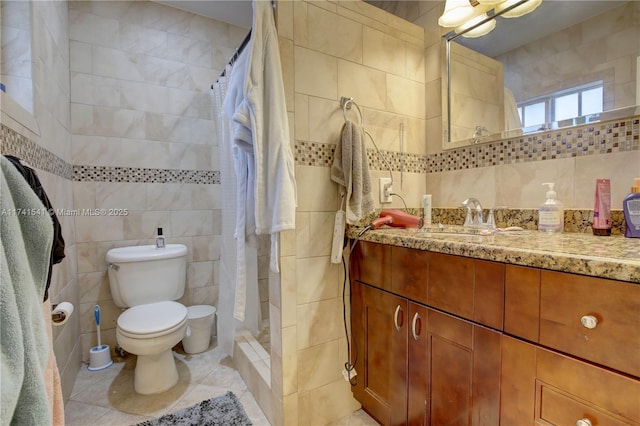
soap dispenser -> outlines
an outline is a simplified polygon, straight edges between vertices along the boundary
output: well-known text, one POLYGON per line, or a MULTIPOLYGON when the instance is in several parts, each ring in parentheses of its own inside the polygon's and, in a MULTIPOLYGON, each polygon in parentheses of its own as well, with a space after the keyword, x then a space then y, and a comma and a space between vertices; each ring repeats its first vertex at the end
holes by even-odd
POLYGON ((547 185, 548 189, 545 202, 539 207, 538 226, 539 231, 550 233, 560 233, 563 231, 564 223, 564 211, 562 202, 557 198, 557 194, 554 188, 555 183, 550 182, 541 184, 543 185, 547 185))

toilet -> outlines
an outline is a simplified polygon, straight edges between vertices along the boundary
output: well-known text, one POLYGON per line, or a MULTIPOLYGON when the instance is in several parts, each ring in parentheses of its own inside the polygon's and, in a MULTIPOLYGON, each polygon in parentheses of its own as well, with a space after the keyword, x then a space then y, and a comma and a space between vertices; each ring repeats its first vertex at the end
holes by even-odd
POLYGON ((116 306, 127 309, 117 318, 116 338, 118 343, 125 351, 137 355, 137 362, 134 375, 134 390, 140 394, 156 394, 168 390, 178 382, 178 373, 173 355, 172 348, 184 338, 187 328, 187 307, 175 301, 182 297, 185 289, 187 247, 181 244, 168 244, 163 248, 158 248, 154 245, 133 246, 110 249, 106 255, 110 288, 116 306))

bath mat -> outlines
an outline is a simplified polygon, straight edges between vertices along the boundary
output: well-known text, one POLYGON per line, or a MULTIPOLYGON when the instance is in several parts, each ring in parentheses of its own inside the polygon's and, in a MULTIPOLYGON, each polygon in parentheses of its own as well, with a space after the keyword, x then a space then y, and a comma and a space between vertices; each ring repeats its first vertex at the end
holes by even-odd
POLYGON ((252 424, 245 412, 240 402, 234 393, 229 390, 225 395, 209 399, 201 402, 195 405, 158 418, 139 423, 135 426, 166 426, 170 425, 181 426, 251 426, 252 424))

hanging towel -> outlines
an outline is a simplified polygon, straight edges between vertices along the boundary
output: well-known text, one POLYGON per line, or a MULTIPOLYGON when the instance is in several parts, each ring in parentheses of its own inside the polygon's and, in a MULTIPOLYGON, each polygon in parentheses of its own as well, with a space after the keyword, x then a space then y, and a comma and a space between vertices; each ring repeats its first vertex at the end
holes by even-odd
POLYGON ((18 170, 45 207, 52 220, 53 225, 54 237, 53 245, 51 251, 50 261, 45 290, 44 298, 45 302, 48 298, 48 290, 50 285, 53 265, 61 262, 65 256, 65 242, 62 236, 61 226, 50 201, 41 183, 35 170, 22 163, 20 159, 14 156, 4 155, 18 170))
POLYGON ((374 210, 374 204, 368 166, 364 130, 359 126, 351 121, 347 121, 342 128, 341 141, 336 147, 331 172, 331 180, 343 187, 346 194, 346 223, 355 225, 361 218, 374 210))
POLYGON ((1 185, 0 210, 4 213, 0 221, 0 274, 1 278, 0 313, 1 335, 1 381, 0 425, 52 425, 52 411, 44 382, 46 367, 51 349, 42 312, 42 303, 48 274, 53 237, 53 227, 49 214, 36 214, 44 210, 44 206, 22 176, 6 158, 0 156, 1 170, 1 185))

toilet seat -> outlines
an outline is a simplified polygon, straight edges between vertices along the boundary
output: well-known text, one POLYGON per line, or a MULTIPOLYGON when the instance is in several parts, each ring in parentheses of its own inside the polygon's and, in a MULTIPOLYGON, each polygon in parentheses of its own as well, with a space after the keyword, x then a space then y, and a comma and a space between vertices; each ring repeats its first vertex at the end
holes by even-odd
POLYGON ((128 309, 118 317, 117 324, 119 332, 123 335, 128 337, 140 339, 153 338, 170 333, 183 326, 187 319, 187 308, 183 305, 179 303, 171 301, 163 301, 135 306, 128 309))

